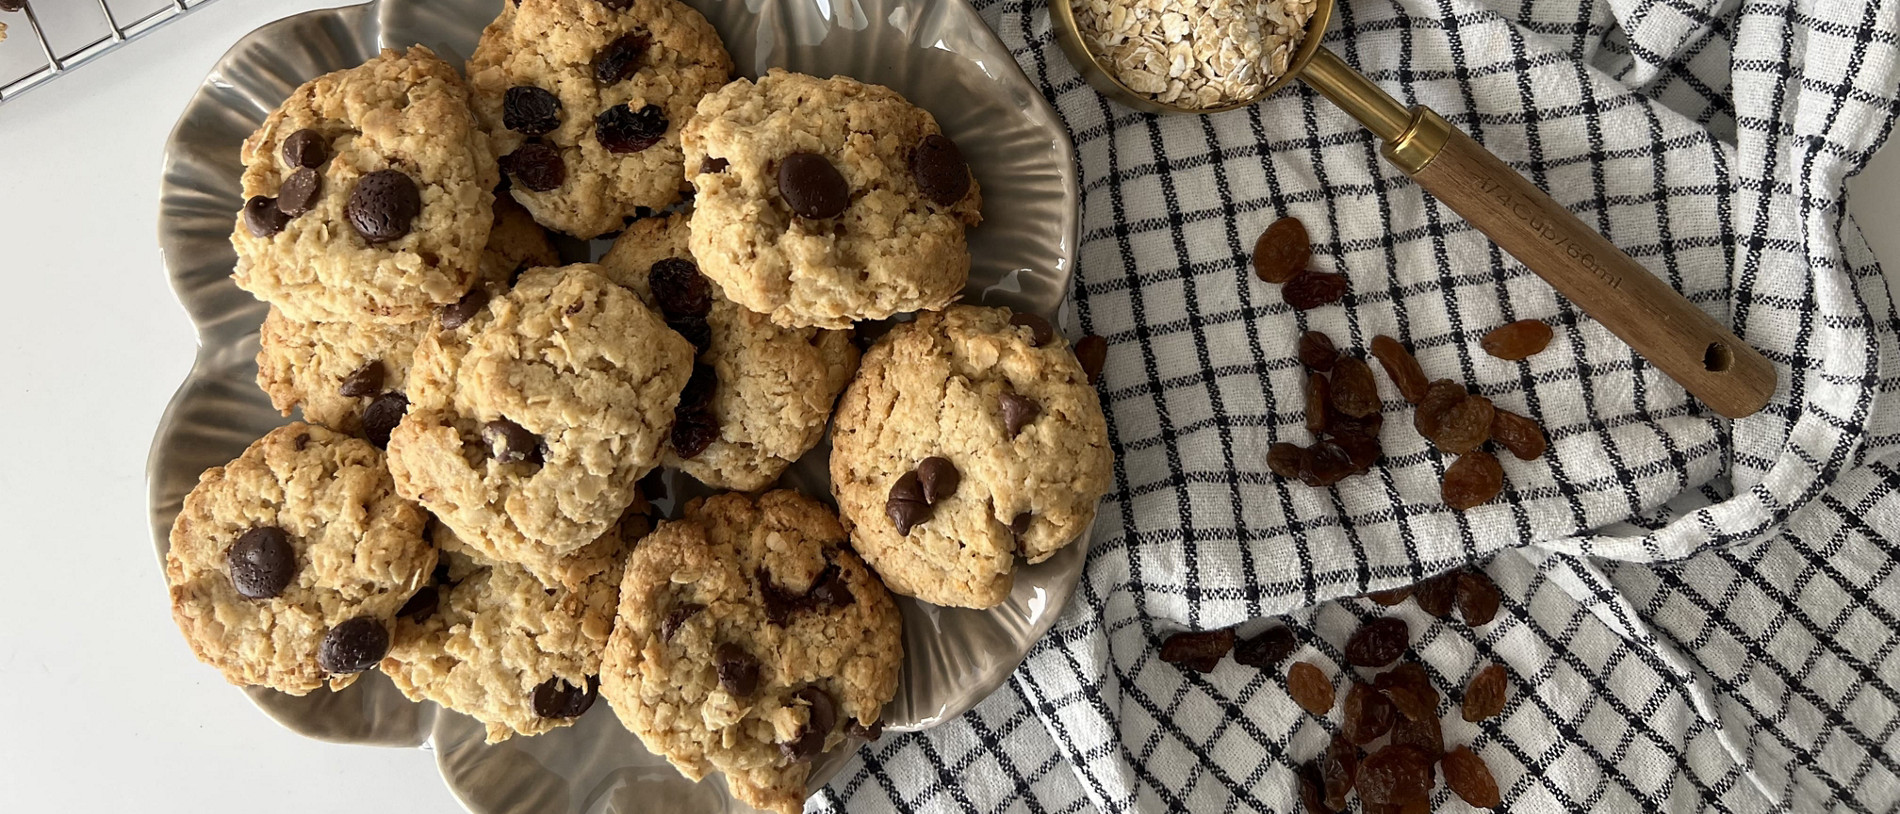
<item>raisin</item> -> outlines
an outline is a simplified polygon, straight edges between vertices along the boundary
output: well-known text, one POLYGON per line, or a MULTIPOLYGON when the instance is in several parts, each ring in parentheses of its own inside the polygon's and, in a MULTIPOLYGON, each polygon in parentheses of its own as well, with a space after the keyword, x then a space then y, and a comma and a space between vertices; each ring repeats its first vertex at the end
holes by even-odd
POLYGON ((1394 617, 1384 617, 1367 623, 1352 635, 1345 648, 1345 657, 1350 664, 1363 667, 1382 667, 1398 659, 1405 651, 1409 642, 1409 629, 1404 620, 1394 617))
POLYGON ((1409 720, 1435 720, 1439 694, 1433 686, 1423 667, 1415 663, 1407 662, 1379 675, 1375 678, 1373 686, 1387 697, 1402 715, 1409 720))
POLYGON ((1447 786, 1464 801, 1475 808, 1495 808, 1501 804, 1500 792, 1495 779, 1484 761, 1466 746, 1460 744, 1443 757, 1443 767, 1447 786))
POLYGON ((509 88, 504 94, 503 109, 503 122, 505 128, 531 136, 544 135, 558 129, 560 125, 561 102, 553 93, 535 86, 522 85, 509 88))
POLYGON ((1302 364, 1314 371, 1326 372, 1332 370, 1338 358, 1338 352, 1330 337, 1320 331, 1308 331, 1301 335, 1297 348, 1297 355, 1302 364))
POLYGON ((1307 450, 1294 444, 1283 442, 1271 444, 1268 451, 1267 460, 1269 469, 1277 476, 1288 479, 1299 479, 1307 450))
POLYGON ((522 145, 514 151, 500 159, 499 166, 502 171, 526 188, 532 191, 545 192, 559 188, 565 181, 567 171, 560 151, 545 144, 530 142, 522 145))
POLYGON ((1289 628, 1282 626, 1276 626, 1250 638, 1238 641, 1233 652, 1235 661, 1241 664, 1261 669, 1273 667, 1292 654, 1299 644, 1289 628))
POLYGON ((1295 310, 1308 310, 1339 301, 1348 289, 1348 279, 1339 274, 1320 272, 1302 271, 1286 282, 1281 291, 1284 301, 1295 310))
POLYGON ((1302 460, 1301 481, 1309 486, 1326 487, 1334 485, 1355 472, 1355 465, 1350 453, 1343 447, 1331 441, 1321 441, 1306 451, 1302 460))
POLYGON ((1303 765, 1296 770, 1300 787, 1301 799, 1307 814, 1337 814, 1336 810, 1325 801, 1324 782, 1321 768, 1310 763, 1303 765))
POLYGON ((1373 338, 1370 345, 1371 353, 1376 357, 1407 403, 1418 404, 1429 386, 1429 382, 1416 358, 1396 340, 1388 336, 1378 335, 1373 338))
POLYGON ((1342 736, 1335 734, 1324 756, 1320 771, 1325 793, 1325 804, 1335 811, 1345 809, 1347 796, 1354 785, 1358 771, 1359 759, 1359 748, 1342 736))
POLYGON ((1354 473, 1363 473, 1378 461, 1383 451, 1377 440, 1355 433, 1335 433, 1330 443, 1334 444, 1346 451, 1352 463, 1354 473))
POLYGON ((1505 670, 1501 665, 1493 664, 1480 671, 1467 685, 1462 706, 1462 716, 1465 721, 1476 723, 1499 715, 1505 706, 1508 694, 1508 680, 1505 670))
POLYGON ((1499 359, 1512 360, 1521 360, 1544 350, 1553 337, 1553 331, 1547 324, 1537 320, 1520 320, 1492 330, 1481 339, 1481 347, 1489 354, 1499 359))
POLYGON ((1303 661, 1290 664, 1287 674, 1288 692, 1295 702, 1312 714, 1318 716, 1326 715, 1332 708, 1334 701, 1334 687, 1318 666, 1303 661))
POLYGON ((1331 392, 1334 405, 1343 415, 1360 419, 1381 411, 1381 403, 1370 367, 1363 360, 1345 356, 1338 361, 1332 376, 1331 392))
POLYGON ((1186 631, 1172 635, 1162 643, 1160 657, 1163 661, 1191 669, 1204 674, 1214 670, 1222 657, 1232 649, 1234 642, 1234 633, 1232 627, 1210 631, 1186 631))
POLYGON ((1473 628, 1487 624, 1495 617, 1501 601, 1500 591, 1490 577, 1482 572, 1468 571, 1458 575, 1456 590, 1456 603, 1467 625, 1473 628))
POLYGON ((649 104, 636 111, 625 105, 615 105, 602 112, 596 119, 596 137, 600 144, 611 153, 622 154, 642 151, 660 142, 669 128, 670 123, 663 110, 655 105, 649 104))
POLYGON ((1428 438, 1443 451, 1458 455, 1462 455, 1475 450, 1490 438, 1495 409, 1491 401, 1483 396, 1469 395, 1445 412, 1436 434, 1428 438))
POLYGON ((1497 459, 1489 453, 1481 450, 1475 450, 1459 457, 1446 471, 1441 486, 1441 496, 1447 506, 1462 511, 1481 505, 1493 499, 1501 492, 1503 483, 1503 471, 1497 459))
POLYGON ((637 72, 641 57, 647 50, 650 42, 648 37, 635 33, 622 36, 601 49, 594 64, 595 81, 600 84, 612 84, 624 80, 637 72))
POLYGON ((1383 415, 1376 412, 1364 417, 1350 417, 1336 411, 1328 418, 1327 425, 1329 433, 1336 436, 1355 434, 1375 439, 1381 434, 1383 423, 1383 415))
POLYGON ((1310 242, 1304 226, 1297 218, 1283 217, 1272 223, 1257 239, 1252 261, 1256 275, 1267 283, 1285 283, 1306 268, 1311 256, 1310 242))
POLYGON ((1316 435, 1323 435, 1326 431, 1331 402, 1331 387, 1327 377, 1317 372, 1311 372, 1308 376, 1305 394, 1305 425, 1308 431, 1316 435))
POLYGON ((704 317, 709 314, 712 302, 712 284, 690 259, 668 258, 654 263, 648 271, 648 287, 661 312, 670 319, 704 317))
POLYGON ((1382 591, 1377 591, 1366 594, 1367 598, 1383 606, 1389 607, 1399 605, 1412 595, 1412 586, 1403 586, 1398 588, 1382 591))
POLYGON ((1080 338, 1073 347, 1073 351, 1090 384, 1099 384, 1105 366, 1107 350, 1107 343, 1104 337, 1097 335, 1090 335, 1080 338))
POLYGON ((1435 762, 1444 755, 1442 725, 1436 714, 1417 719, 1413 719, 1400 716, 1391 729, 1391 744, 1417 747, 1435 762))
POLYGON ((1535 420, 1503 409, 1496 409, 1491 429, 1491 437, 1521 460, 1534 460, 1543 456, 1547 450, 1547 441, 1542 428, 1535 420))
POLYGON ((1358 785, 1358 790, 1364 803, 1382 805, 1404 805, 1428 799, 1433 783, 1432 759, 1425 751, 1413 746, 1400 744, 1386 746, 1373 754, 1362 763, 1358 785))
POLYGON ((1390 730, 1397 715, 1394 707, 1384 695, 1369 685, 1356 681, 1345 697, 1342 709, 1342 731, 1347 739, 1356 744, 1365 745, 1384 735, 1390 730))
POLYGON ((1414 599, 1421 609, 1437 617, 1444 618, 1450 614, 1455 600, 1456 582, 1456 573, 1447 573, 1422 582, 1414 587, 1414 599))
POLYGON ((1429 441, 1437 435, 1447 411, 1465 399, 1467 392, 1464 386, 1448 379, 1440 379, 1431 383, 1416 409, 1414 420, 1415 430, 1429 441))

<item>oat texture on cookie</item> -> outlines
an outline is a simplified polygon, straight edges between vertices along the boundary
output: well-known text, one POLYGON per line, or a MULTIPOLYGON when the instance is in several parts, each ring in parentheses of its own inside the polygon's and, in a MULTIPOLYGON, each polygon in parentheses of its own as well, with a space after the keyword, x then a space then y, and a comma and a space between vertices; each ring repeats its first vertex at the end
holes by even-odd
POLYGON ((720 770, 735 798, 755 807, 790 814, 802 810, 811 759, 853 737, 876 737, 882 707, 894 696, 902 655, 900 614, 888 593, 846 544, 843 530, 824 504, 783 489, 755 499, 731 492, 691 502, 680 519, 664 523, 629 554, 614 630, 601 668, 601 691, 625 726, 692 780, 720 770))
POLYGON ((621 229, 629 218, 671 206, 687 191, 679 136, 700 98, 727 82, 733 65, 717 33, 700 13, 675 0, 525 0, 503 4, 500 16, 486 28, 467 66, 474 107, 489 135, 491 149, 511 183, 509 193, 549 228, 588 239, 621 229))
POLYGON ((655 466, 692 364, 693 348, 632 294, 586 264, 530 270, 458 331, 435 330, 419 345, 409 377, 411 408, 390 439, 390 467, 399 491, 429 509, 459 537, 492 559, 514 562, 569 555, 597 540, 637 498, 637 480, 655 466))
POLYGON ((460 299, 474 281, 491 226, 492 190, 499 180, 485 138, 469 110, 467 91, 455 69, 419 45, 404 52, 388 50, 363 65, 318 77, 295 90, 243 144, 245 208, 238 213, 231 240, 238 258, 233 277, 239 286, 298 320, 408 323, 428 318, 436 308, 460 299))
POLYGON ((854 546, 894 592, 941 605, 982 608, 997 605, 1009 594, 1017 564, 1042 562, 1083 533, 1110 481, 1112 460, 1098 395, 1065 340, 1041 317, 995 308, 957 306, 896 326, 865 353, 860 370, 841 397, 831 436, 831 487, 854 546))
POLYGON ((859 353, 847 332, 809 328, 785 328, 730 301, 699 271, 688 246, 689 213, 639 220, 627 229, 600 263, 606 274, 661 313, 671 327, 696 346, 698 357, 694 376, 683 393, 662 462, 716 488, 753 491, 769 487, 789 465, 821 441, 836 398, 855 369, 859 353))
POLYGON ((199 660, 219 669, 232 684, 263 686, 300 696, 326 684, 340 690, 384 656, 394 615, 428 578, 436 562, 436 551, 424 537, 424 514, 396 494, 381 453, 366 442, 305 423, 294 423, 268 433, 226 465, 207 470, 185 499, 170 534, 165 566, 173 617, 199 660))
POLYGON ((691 248, 702 270, 731 300, 784 326, 846 328, 854 321, 882 319, 899 313, 942 308, 959 295, 968 279, 970 259, 964 231, 980 222, 981 193, 958 147, 942 133, 935 119, 891 89, 842 77, 825 79, 773 69, 757 81, 737 80, 703 99, 682 137, 688 178, 696 189, 691 248))

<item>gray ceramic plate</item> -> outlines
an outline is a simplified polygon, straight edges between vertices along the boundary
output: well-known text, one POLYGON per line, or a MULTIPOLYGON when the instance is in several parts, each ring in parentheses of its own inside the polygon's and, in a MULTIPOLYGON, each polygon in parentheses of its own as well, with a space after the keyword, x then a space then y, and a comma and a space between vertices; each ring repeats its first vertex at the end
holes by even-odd
MULTIPOLYGON (((242 39, 221 59, 187 107, 167 144, 158 233, 167 272, 201 339, 195 366, 160 422, 148 462, 149 502, 154 539, 162 559, 172 518, 202 469, 222 464, 282 420, 254 383, 257 330, 266 309, 229 280, 234 257, 227 239, 240 200, 239 144, 294 87, 319 74, 360 63, 382 48, 422 43, 459 65, 503 0, 381 0, 364 5, 310 12, 265 26, 242 39)), ((818 75, 845 74, 893 87, 933 113, 962 148, 985 192, 985 223, 971 234, 974 267, 966 300, 1055 314, 1065 296, 1078 236, 1077 185, 1064 125, 969 6, 955 0, 688 0, 718 27, 742 72, 755 76, 773 65, 818 75)), ((321 691, 299 699, 262 689, 247 690, 256 704, 282 724, 309 737, 352 743, 433 748, 450 789, 474 812, 596 813, 664 810, 687 813, 743 810, 716 780, 690 784, 624 730, 604 703, 571 728, 488 747, 472 719, 404 699, 386 679, 374 674, 341 693, 321 691)), ((1005 679, 1070 598, 1085 557, 1086 538, 1046 562, 1022 571, 1007 604, 989 611, 950 610, 902 599, 907 659, 897 696, 884 714, 891 731, 921 730, 970 709, 1005 679)), ((827 494, 822 447, 801 461, 787 481, 813 495, 827 494)), ((813 769, 812 788, 839 771, 850 755, 837 749, 813 769)))

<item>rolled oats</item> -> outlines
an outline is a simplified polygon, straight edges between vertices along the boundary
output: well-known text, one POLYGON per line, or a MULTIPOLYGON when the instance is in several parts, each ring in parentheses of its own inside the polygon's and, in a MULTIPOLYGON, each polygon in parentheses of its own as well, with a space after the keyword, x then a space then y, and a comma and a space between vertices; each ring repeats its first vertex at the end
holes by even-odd
POLYGON ((1316 5, 1316 0, 1070 0, 1082 37, 1096 57, 1128 88, 1163 103, 1203 109, 1227 106, 1256 98, 1269 84, 1285 73, 1316 5))

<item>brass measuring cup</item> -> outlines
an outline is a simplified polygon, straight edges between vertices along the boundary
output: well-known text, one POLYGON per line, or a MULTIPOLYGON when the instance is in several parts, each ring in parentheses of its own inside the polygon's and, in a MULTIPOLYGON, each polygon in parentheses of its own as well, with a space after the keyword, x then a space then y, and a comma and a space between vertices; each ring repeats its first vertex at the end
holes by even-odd
POLYGON ((1304 37, 1283 74, 1267 85, 1257 98, 1210 110, 1162 104, 1127 87, 1092 53, 1082 37, 1069 0, 1050 0, 1049 7, 1059 45, 1084 77, 1104 95, 1128 107, 1150 113, 1209 114, 1249 106, 1299 78, 1365 126, 1381 140, 1384 157, 1711 408, 1732 419, 1752 415, 1764 407, 1776 388, 1777 372, 1769 360, 1599 234, 1517 172, 1428 107, 1405 107, 1319 43, 1333 15, 1335 0, 1318 0, 1304 37))

